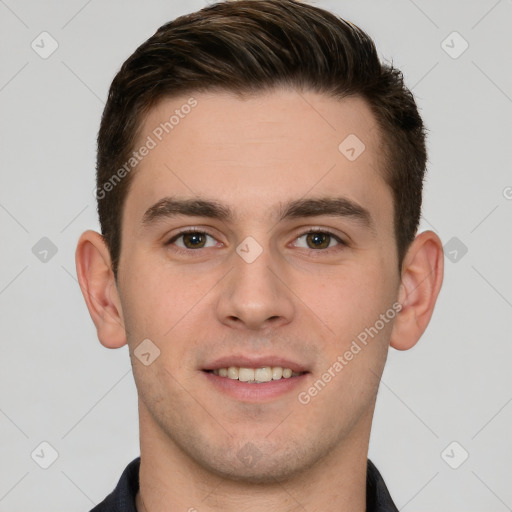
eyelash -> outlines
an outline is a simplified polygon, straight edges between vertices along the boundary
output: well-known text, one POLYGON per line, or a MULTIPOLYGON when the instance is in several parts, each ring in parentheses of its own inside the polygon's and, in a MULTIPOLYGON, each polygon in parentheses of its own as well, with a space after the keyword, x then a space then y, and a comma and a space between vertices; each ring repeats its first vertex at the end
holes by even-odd
MULTIPOLYGON (((294 240, 310 234, 318 233, 326 235, 334 239, 338 244, 338 245, 324 249, 305 249, 312 253, 330 253, 334 250, 340 250, 338 246, 348 247, 348 243, 333 233, 328 230, 319 228, 313 228, 294 237, 294 240)), ((163 245, 168 246, 173 245, 174 242, 184 235, 196 233, 209 236, 214 239, 216 238, 207 231, 197 228, 190 228, 183 230, 176 234, 163 245)), ((199 252, 199 249, 203 249, 205 248, 189 249, 174 246, 173 250, 180 254, 189 255, 195 252, 199 252)))

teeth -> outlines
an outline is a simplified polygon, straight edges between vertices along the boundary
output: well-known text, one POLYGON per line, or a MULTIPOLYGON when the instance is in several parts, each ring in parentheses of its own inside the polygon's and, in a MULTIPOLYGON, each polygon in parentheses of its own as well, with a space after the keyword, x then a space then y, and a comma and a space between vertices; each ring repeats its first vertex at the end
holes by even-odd
POLYGON ((272 380, 272 368, 270 367, 262 367, 264 368, 259 368, 254 371, 254 379, 258 382, 268 382, 272 380))
POLYGON ((273 367, 272 370, 272 376, 273 380, 278 380, 282 378, 283 374, 283 369, 280 367, 273 367))
POLYGON ((247 368, 239 368, 238 373, 238 380, 242 382, 247 382, 256 380, 255 379, 255 373, 253 369, 247 368))
POLYGON ((250 383, 260 383, 269 382, 273 380, 279 380, 283 378, 287 379, 293 376, 299 376, 301 373, 292 372, 291 368, 273 367, 268 366, 259 368, 233 367, 221 368, 212 371, 214 374, 219 376, 250 383))
POLYGON ((291 369, 287 368, 283 369, 283 378, 289 378, 291 377, 293 373, 291 369))

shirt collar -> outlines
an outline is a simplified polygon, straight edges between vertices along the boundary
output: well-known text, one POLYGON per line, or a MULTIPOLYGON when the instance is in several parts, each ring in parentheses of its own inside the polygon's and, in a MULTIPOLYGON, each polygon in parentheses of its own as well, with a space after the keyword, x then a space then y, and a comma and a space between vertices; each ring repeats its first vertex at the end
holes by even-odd
MULTIPOLYGON (((139 488, 139 478, 140 456, 131 462, 125 469, 116 487, 112 493, 105 498, 105 500, 92 509, 90 512, 137 512, 135 502, 135 498, 139 488)), ((376 466, 368 459, 367 463, 366 512, 399 512, 392 499, 384 481, 376 466)))

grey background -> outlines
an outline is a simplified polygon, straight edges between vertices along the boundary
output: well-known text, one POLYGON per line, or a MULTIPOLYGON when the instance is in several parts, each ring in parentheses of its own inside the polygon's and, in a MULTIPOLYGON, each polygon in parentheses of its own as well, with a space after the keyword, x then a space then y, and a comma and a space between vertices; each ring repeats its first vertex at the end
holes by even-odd
MULTIPOLYGON (((0 364, 0 512, 89 510, 112 490, 126 464, 139 454, 136 395, 126 347, 112 352, 100 346, 76 280, 74 253, 79 234, 87 228, 99 229, 93 197, 96 135, 109 84, 121 64, 137 46, 167 20, 205 6, 206 0, 183 1, 83 0, 58 1, 0 0, 0 142, 0 227, 1 231, 0 272, 1 351, 0 364), (45 60, 31 48, 33 41, 48 50, 51 42, 38 36, 45 30, 58 42, 58 49, 45 60), (39 466, 51 461, 51 450, 40 442, 48 442, 59 454, 48 470, 39 466)), ((429 130, 429 169, 422 229, 434 229, 447 246, 445 282, 430 327, 415 348, 404 353, 391 349, 380 387, 370 445, 370 456, 382 473, 400 511, 512 511, 511 461, 512 389, 510 366, 511 357, 512 279, 512 188, 511 152, 512 75, 510 53, 512 46, 512 4, 511 0, 449 1, 436 0, 314 1, 359 25, 373 36, 383 58, 394 60, 413 90, 429 130), (452 32, 457 31, 470 46, 457 58, 464 42, 452 32), (455 470, 461 461, 466 450, 470 457, 455 470)))

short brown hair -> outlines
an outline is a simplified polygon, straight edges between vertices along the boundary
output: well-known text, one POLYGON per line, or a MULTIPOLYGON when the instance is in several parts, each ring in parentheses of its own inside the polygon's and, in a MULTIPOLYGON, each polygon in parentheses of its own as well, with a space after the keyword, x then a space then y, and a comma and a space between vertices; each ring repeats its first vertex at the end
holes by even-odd
POLYGON ((404 84, 401 72, 392 66, 380 62, 374 43, 361 29, 325 10, 293 0, 240 0, 235 2, 221 2, 176 19, 162 26, 126 60, 112 82, 98 135, 97 174, 98 210, 102 233, 111 254, 113 274, 117 277, 121 243, 121 224, 123 208, 133 173, 123 173, 123 179, 112 182, 116 172, 129 158, 146 115, 159 100, 186 93, 216 90, 230 91, 238 94, 255 93, 281 86, 324 93, 335 98, 358 96, 367 101, 380 127, 384 159, 383 174, 392 191, 394 200, 394 225, 399 265, 418 228, 421 211, 422 191, 426 162, 425 131, 412 94, 404 84))

